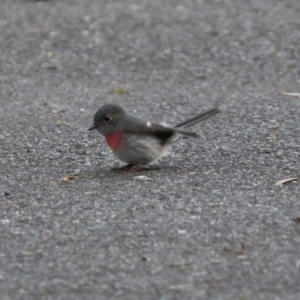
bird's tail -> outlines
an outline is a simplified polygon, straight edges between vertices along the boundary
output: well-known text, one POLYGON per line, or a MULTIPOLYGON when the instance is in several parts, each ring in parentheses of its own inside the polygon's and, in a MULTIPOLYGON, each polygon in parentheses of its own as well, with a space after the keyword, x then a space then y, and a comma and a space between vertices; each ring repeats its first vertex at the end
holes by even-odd
POLYGON ((176 125, 174 129, 176 130, 176 132, 183 135, 197 138, 200 136, 196 133, 197 132, 181 130, 196 124, 209 118, 221 112, 217 107, 216 107, 206 111, 191 119, 185 121, 181 123, 176 125))
POLYGON ((205 120, 206 120, 211 117, 221 112, 217 107, 210 109, 206 111, 191 119, 189 119, 181 123, 176 125, 175 128, 187 128, 205 120))

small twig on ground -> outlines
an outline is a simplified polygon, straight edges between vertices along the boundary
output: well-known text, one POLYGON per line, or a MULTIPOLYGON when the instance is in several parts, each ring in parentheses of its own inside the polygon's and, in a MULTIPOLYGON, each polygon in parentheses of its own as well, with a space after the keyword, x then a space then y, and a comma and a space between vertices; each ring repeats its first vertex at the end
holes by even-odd
POLYGON ((278 95, 288 96, 295 97, 299 97, 300 99, 300 93, 286 92, 282 91, 278 93, 280 94, 278 95))
POLYGON ((286 183, 293 181, 299 180, 300 178, 300 177, 292 177, 290 178, 289 178, 277 181, 275 184, 277 186, 281 186, 286 183))

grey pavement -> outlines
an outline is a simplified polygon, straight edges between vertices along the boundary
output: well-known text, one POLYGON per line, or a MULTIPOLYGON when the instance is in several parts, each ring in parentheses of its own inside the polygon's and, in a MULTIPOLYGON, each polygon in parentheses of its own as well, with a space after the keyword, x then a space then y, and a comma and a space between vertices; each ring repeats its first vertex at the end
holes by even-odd
POLYGON ((51 299, 55 300, 150 299, 170 300, 177 299, 250 300, 300 300, 300 181, 293 181, 276 187, 277 180, 299 176, 300 154, 300 97, 281 95, 280 92, 300 93, 300 0, 150 0, 59 0, 47 1, 1 0, 0 7, 0 285, 1 300, 51 299), (164 158, 155 166, 136 173, 114 172, 110 167, 123 165, 112 154, 99 133, 87 131, 96 110, 106 102, 119 103, 132 113, 154 121, 179 122, 219 103, 222 114, 194 127, 201 139, 183 139, 173 147, 173 155, 164 158))

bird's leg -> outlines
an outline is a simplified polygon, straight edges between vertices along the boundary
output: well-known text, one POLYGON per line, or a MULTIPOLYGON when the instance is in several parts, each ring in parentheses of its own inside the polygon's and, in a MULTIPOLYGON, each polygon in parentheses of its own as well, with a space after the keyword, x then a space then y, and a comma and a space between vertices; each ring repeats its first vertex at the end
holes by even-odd
POLYGON ((135 172, 141 170, 142 168, 141 169, 142 164, 140 164, 132 166, 130 170, 128 171, 131 172, 135 172))

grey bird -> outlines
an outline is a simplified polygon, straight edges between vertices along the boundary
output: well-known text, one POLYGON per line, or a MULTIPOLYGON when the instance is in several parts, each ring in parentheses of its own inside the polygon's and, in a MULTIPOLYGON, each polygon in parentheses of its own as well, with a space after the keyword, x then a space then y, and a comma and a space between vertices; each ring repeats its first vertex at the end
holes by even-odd
POLYGON ((147 165, 153 163, 162 157, 168 155, 170 146, 179 140, 180 136, 186 136, 195 138, 199 137, 198 134, 192 131, 186 131, 187 128, 220 113, 220 110, 216 107, 206 111, 173 127, 161 124, 151 122, 129 115, 120 105, 114 104, 105 104, 98 110, 94 116, 94 120, 93 124, 88 130, 96 130, 105 137, 107 144, 118 158, 129 164, 120 169, 133 171, 143 165, 147 165))

